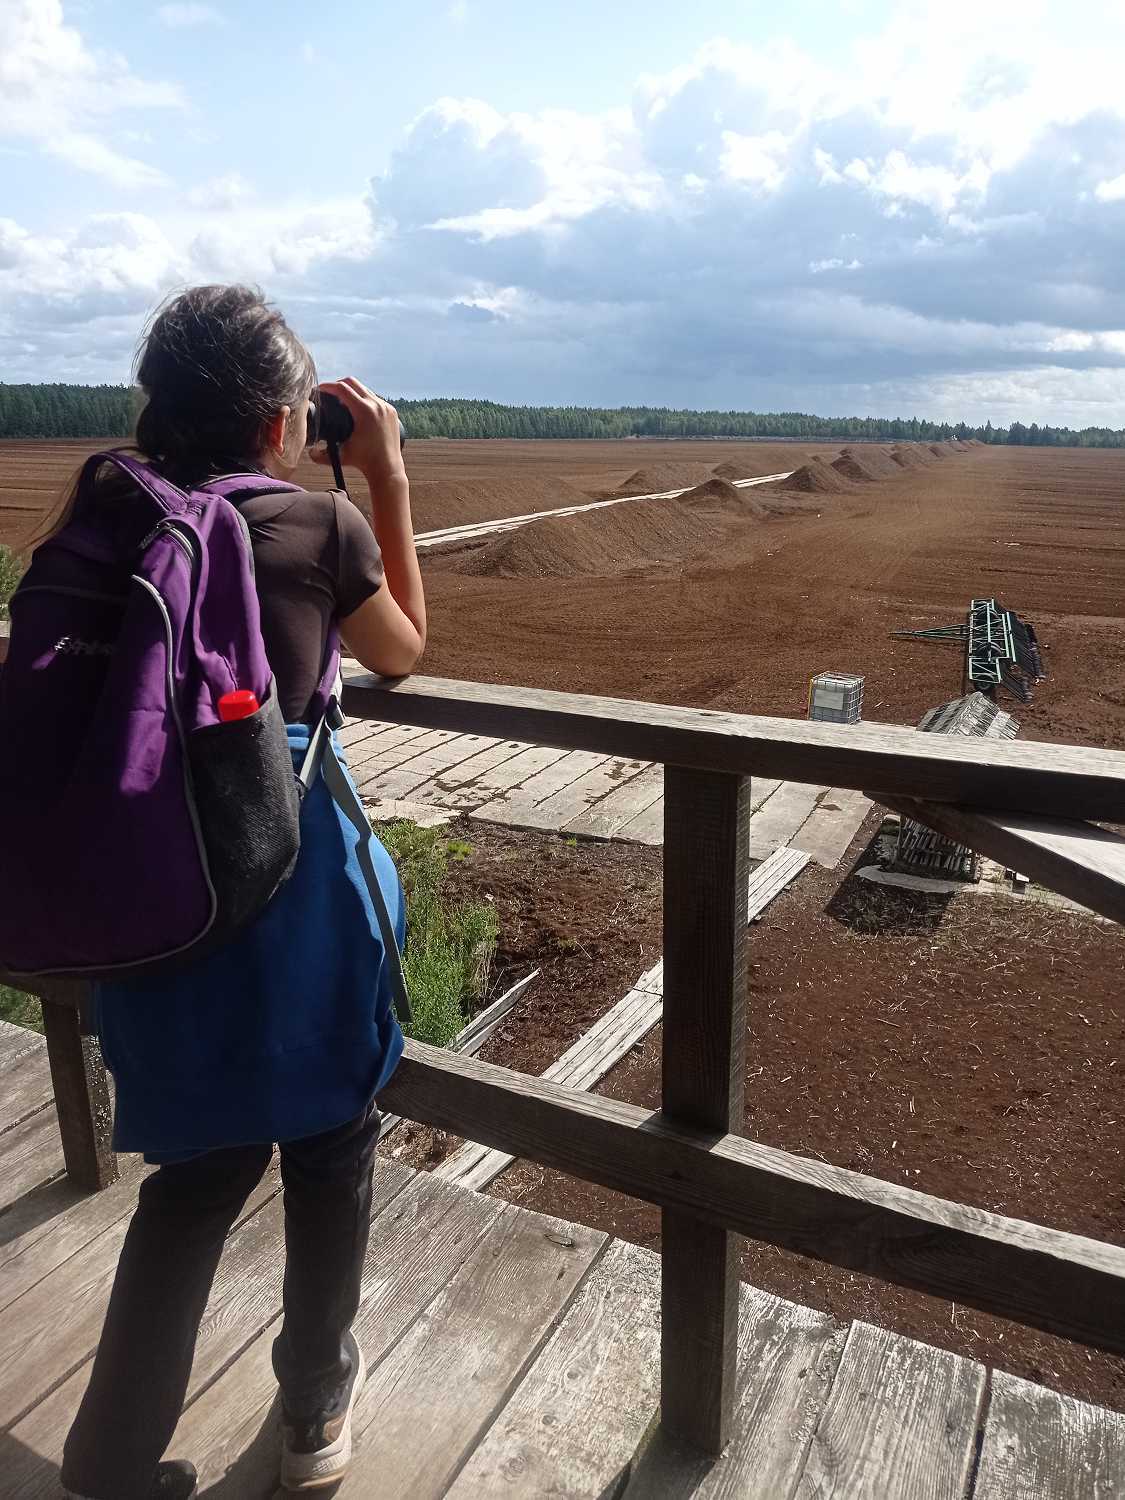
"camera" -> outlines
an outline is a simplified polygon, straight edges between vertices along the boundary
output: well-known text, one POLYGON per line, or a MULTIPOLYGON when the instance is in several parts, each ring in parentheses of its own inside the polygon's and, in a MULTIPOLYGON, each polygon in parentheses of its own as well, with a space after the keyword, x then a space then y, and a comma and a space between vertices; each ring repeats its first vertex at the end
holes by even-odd
MULTIPOLYGON (((338 448, 346 442, 354 430, 354 423, 351 413, 342 401, 330 393, 318 388, 311 396, 308 417, 307 443, 310 447, 320 440, 338 448)), ((406 431, 400 418, 399 422, 400 448, 405 448, 406 431)))

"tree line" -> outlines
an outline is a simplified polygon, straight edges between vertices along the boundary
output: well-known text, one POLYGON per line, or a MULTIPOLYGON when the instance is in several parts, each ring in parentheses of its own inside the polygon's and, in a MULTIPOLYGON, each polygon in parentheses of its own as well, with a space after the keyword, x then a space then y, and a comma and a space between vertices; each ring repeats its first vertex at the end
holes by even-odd
MULTIPOLYGON (((402 398, 395 403, 411 438, 514 439, 722 438, 747 439, 926 441, 975 438, 986 444, 1125 448, 1125 430, 1091 426, 1083 429, 1015 422, 1008 426, 937 423, 919 418, 823 417, 798 412, 700 411, 650 407, 512 406, 484 400, 445 398, 414 400, 402 398)), ((0 438, 126 438, 132 431, 139 395, 131 386, 0 383, 0 438)))

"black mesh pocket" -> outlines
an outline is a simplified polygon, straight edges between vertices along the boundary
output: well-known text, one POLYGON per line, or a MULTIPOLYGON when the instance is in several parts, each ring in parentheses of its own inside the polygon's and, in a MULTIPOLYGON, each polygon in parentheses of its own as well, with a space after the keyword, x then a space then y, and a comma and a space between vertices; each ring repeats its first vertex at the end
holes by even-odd
POLYGON ((294 868, 300 841, 298 789, 284 723, 275 693, 250 717, 197 729, 190 735, 188 750, 198 820, 217 902, 215 925, 204 943, 208 950, 219 945, 258 914, 294 868))

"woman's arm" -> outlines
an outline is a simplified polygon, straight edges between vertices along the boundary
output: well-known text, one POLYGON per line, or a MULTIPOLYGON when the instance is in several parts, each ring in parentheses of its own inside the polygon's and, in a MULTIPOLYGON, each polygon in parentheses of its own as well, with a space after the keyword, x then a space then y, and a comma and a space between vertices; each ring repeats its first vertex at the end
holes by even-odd
POLYGON ((426 646, 426 615, 424 593, 414 540, 408 481, 400 447, 399 424, 395 409, 352 378, 322 387, 338 396, 352 412, 356 431, 341 450, 341 460, 361 469, 371 496, 373 527, 381 551, 385 577, 385 585, 340 623, 341 635, 348 649, 367 669, 389 676, 400 676, 412 671, 426 646))

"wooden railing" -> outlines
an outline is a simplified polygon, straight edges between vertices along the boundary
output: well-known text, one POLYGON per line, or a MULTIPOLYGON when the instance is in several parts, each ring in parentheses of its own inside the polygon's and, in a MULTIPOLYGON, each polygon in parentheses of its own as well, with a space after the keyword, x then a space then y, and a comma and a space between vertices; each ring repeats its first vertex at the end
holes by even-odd
MULTIPOLYGON (((859 790, 1004 862, 1115 921, 1125 920, 1125 839, 1082 821, 1125 822, 1125 754, 1064 746, 945 738, 890 726, 834 726, 420 678, 393 683, 355 673, 345 683, 344 707, 351 717, 454 730, 658 762, 665 766, 663 1075, 661 1109, 653 1113, 412 1042, 380 1102, 397 1113, 648 1201, 662 1208, 662 1418, 666 1431, 710 1453, 723 1447, 732 1417, 738 1302, 736 1233, 947 1298, 1115 1353, 1125 1353, 1125 1249, 975 1209, 758 1144, 741 1136, 746 1068, 746 892, 750 776, 761 775, 859 790)), ((88 1181, 97 1180, 96 1129, 70 1152, 88 1181)))

